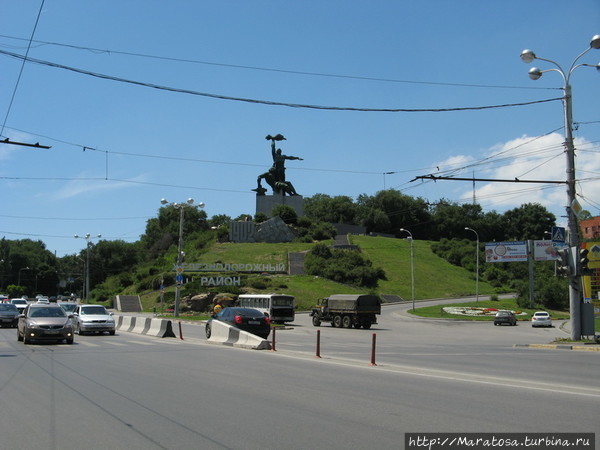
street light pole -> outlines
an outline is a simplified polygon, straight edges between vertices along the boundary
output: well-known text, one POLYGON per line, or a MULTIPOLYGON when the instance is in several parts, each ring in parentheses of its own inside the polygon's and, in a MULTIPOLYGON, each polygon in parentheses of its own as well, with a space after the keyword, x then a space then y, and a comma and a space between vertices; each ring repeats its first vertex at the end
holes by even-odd
POLYGON ((478 303, 479 297, 479 236, 477 232, 473 229, 465 226, 465 230, 472 231, 476 236, 476 300, 478 303))
MULTIPOLYGON (((178 246, 177 255, 176 270, 178 270, 182 267, 183 259, 183 234, 184 212, 184 208, 187 207, 204 208, 205 204, 202 202, 195 204, 193 199, 189 198, 185 203, 169 203, 165 198, 161 198, 161 205, 169 205, 180 211, 179 224, 178 246)), ((180 301, 180 294, 181 282, 177 280, 176 285, 174 311, 174 316, 179 317, 180 301)))
MULTIPOLYGON (((567 226, 569 247, 579 247, 580 241, 576 214, 574 210, 576 203, 575 150, 572 131, 573 127, 572 110, 572 98, 570 78, 574 70, 581 66, 594 67, 600 71, 600 64, 595 65, 585 64, 577 64, 577 61, 591 49, 600 49, 600 35, 594 35, 589 47, 575 58, 568 71, 564 71, 560 65, 552 60, 538 57, 532 50, 526 49, 521 54, 521 58, 525 63, 529 63, 536 59, 553 64, 557 68, 542 70, 533 66, 529 71, 529 77, 533 80, 538 80, 544 72, 554 71, 560 73, 564 82, 564 92, 563 103, 565 130, 565 144, 567 160, 566 168, 567 180, 566 179, 568 203, 566 208, 568 220, 567 226)), ((581 283, 578 275, 569 275, 569 297, 571 321, 571 338, 578 341, 581 337, 581 283)))
POLYGON ((27 267, 23 267, 25 268, 20 268, 18 272, 18 286, 22 285, 21 284, 21 271, 25 270, 29 270, 31 268, 27 267))
MULTIPOLYGON (((73 236, 76 238, 81 238, 86 240, 86 268, 85 287, 84 291, 85 297, 85 302, 89 304, 90 282, 90 245, 92 237, 90 233, 86 233, 83 237, 76 234, 73 236)), ((95 236, 101 239, 101 233, 95 236)))
POLYGON ((414 270, 414 241, 411 232, 403 228, 399 230, 405 232, 410 236, 406 239, 410 240, 411 262, 411 280, 412 302, 412 310, 414 314, 415 308, 415 293, 414 270))

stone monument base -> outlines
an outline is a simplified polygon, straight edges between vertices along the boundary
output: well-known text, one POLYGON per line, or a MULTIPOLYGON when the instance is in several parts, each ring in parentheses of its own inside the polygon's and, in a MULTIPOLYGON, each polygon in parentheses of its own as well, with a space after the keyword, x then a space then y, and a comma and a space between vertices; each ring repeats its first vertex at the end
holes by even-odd
POLYGON ((279 194, 274 194, 272 195, 256 195, 256 213, 263 213, 270 217, 272 216, 271 212, 274 207, 280 205, 286 205, 292 207, 300 218, 304 215, 303 208, 303 195, 288 196, 279 194))

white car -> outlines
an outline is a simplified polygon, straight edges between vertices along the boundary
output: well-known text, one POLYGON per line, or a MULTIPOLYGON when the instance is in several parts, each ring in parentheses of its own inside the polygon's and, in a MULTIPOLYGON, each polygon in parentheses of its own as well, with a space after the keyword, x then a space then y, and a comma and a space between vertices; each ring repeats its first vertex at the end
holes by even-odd
POLYGON ((25 309, 29 303, 26 299, 20 298, 14 298, 10 300, 10 303, 14 304, 18 309, 21 314, 25 309))
POLYGON ((537 311, 539 312, 535 312, 531 319, 532 327, 552 327, 552 322, 551 317, 548 312, 542 311, 537 311))
POLYGON ((100 333, 107 332, 111 335, 114 335, 116 330, 115 321, 112 313, 109 313, 103 305, 87 304, 83 305, 78 305, 73 314, 73 319, 74 332, 82 335, 89 332, 100 333))

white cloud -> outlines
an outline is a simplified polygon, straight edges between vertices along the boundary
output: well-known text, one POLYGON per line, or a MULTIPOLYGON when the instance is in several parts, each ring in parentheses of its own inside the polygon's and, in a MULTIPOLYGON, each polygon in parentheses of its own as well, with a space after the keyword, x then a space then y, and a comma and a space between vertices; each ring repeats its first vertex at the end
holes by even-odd
POLYGON ((54 200, 62 200, 80 196, 85 194, 105 192, 120 190, 125 188, 138 187, 138 183, 142 183, 148 180, 147 176, 142 175, 129 179, 132 182, 105 180, 90 180, 85 178, 85 175, 81 175, 81 180, 71 180, 58 190, 51 193, 54 200))
MULTIPOLYGON (((454 156, 438 164, 440 169, 450 175, 498 180, 521 180, 521 182, 488 182, 478 181, 475 185, 475 199, 486 211, 495 210, 500 212, 517 207, 526 203, 539 203, 556 215, 558 221, 562 220, 567 202, 566 184, 525 183, 524 180, 556 181, 566 181, 566 155, 564 149, 564 136, 558 133, 553 133, 548 135, 537 137, 524 136, 495 146, 489 149, 481 160, 475 161, 472 157, 463 155, 454 156), (450 171, 459 167, 464 168, 459 172, 450 171)), ((600 190, 600 180, 590 178, 600 178, 600 152, 584 138, 576 138, 575 143, 576 149, 576 177, 579 181, 576 188, 580 203, 594 215, 599 214, 600 199, 597 195, 600 190)), ((472 201, 473 195, 472 185, 466 186, 461 183, 459 203, 472 201)))

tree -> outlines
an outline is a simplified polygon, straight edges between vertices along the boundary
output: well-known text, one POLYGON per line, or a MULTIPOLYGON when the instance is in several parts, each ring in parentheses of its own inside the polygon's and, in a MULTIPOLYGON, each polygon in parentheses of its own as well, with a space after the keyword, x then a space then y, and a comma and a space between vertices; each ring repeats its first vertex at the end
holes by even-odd
POLYGON ((3 239, 0 244, 0 248, 2 263, 3 277, 2 281, 5 286, 11 284, 15 285, 19 284, 25 287, 25 293, 29 295, 35 295, 40 292, 51 294, 57 291, 58 276, 56 272, 57 262, 57 258, 53 253, 46 249, 46 245, 41 240, 35 241, 28 239, 9 241, 3 239))
POLYGON ((376 288, 378 284, 378 279, 385 279, 385 272, 380 268, 373 268, 371 261, 363 257, 359 252, 352 250, 344 250, 336 249, 332 250, 324 244, 317 244, 313 248, 306 256, 305 261, 305 269, 308 274, 320 276, 327 278, 340 283, 344 283, 367 288, 376 288))
POLYGON ((312 197, 305 199, 304 206, 305 215, 313 219, 323 222, 351 224, 355 224, 355 218, 357 211, 357 206, 349 196, 341 196, 331 197, 325 194, 317 194, 312 197))
POLYGON ((132 272, 137 264, 141 261, 141 251, 139 243, 128 243, 122 240, 116 240, 112 241, 102 240, 90 247, 90 267, 91 289, 97 283, 101 282, 111 275, 127 272, 132 272))
POLYGON ((507 231, 506 236, 507 239, 525 240, 532 239, 542 239, 546 231, 550 231, 552 227, 556 224, 556 217, 544 207, 537 203, 529 203, 505 212, 504 217, 507 231))
MULTIPOLYGON (((147 252, 147 258, 152 259, 163 254, 172 245, 178 242, 180 221, 180 209, 170 205, 159 208, 159 213, 157 218, 152 218, 147 221, 145 233, 141 237, 142 246, 147 252)), ((183 213, 184 217, 183 224, 183 232, 184 236, 188 236, 193 233, 203 231, 209 229, 208 221, 206 212, 197 208, 184 206, 183 213)))
POLYGON ((428 204, 424 199, 407 196, 394 189, 378 191, 375 196, 360 195, 357 201, 359 208, 359 215, 361 223, 371 231, 389 233, 398 236, 402 235, 401 228, 409 229, 416 239, 426 239, 430 238, 431 217, 428 204), (380 213, 376 211, 382 212, 387 218, 387 222, 379 219, 380 213))
POLYGON ((208 225, 212 228, 229 227, 229 225, 232 220, 230 216, 223 214, 219 214, 211 217, 212 218, 208 220, 208 225))
POLYGON ((449 202, 445 200, 441 200, 431 209, 431 214, 434 224, 432 228, 432 239, 436 239, 446 238, 450 239, 455 238, 463 238, 465 235, 465 227, 467 226, 476 230, 480 234, 480 238, 484 240, 481 224, 483 221, 484 215, 480 205, 471 203, 459 204, 455 202, 449 202))
POLYGON ((287 224, 294 224, 298 221, 298 216, 294 208, 288 205, 277 205, 272 209, 271 213, 272 217, 278 216, 287 224))

